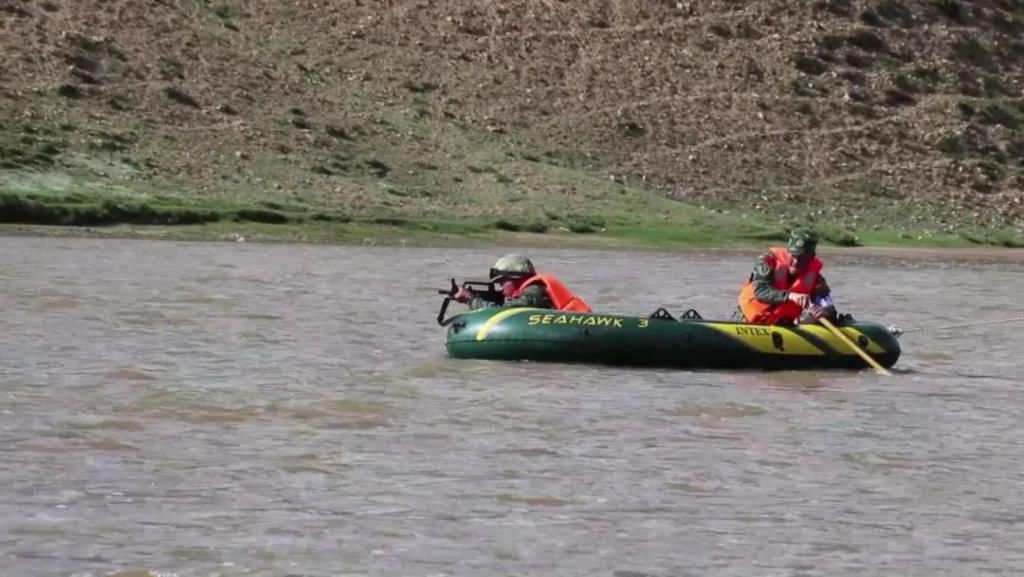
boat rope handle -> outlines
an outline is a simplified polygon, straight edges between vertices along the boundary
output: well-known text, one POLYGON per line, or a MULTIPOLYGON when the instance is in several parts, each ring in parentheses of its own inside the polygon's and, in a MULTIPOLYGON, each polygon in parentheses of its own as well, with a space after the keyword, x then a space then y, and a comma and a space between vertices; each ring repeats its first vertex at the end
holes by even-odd
POLYGON ((925 327, 920 327, 903 329, 895 325, 888 327, 889 332, 897 336, 901 334, 912 332, 916 332, 939 331, 978 326, 997 324, 1005 324, 1024 321, 1024 316, 1020 316, 1004 319, 998 319, 982 321, 978 321, 939 326, 925 327))

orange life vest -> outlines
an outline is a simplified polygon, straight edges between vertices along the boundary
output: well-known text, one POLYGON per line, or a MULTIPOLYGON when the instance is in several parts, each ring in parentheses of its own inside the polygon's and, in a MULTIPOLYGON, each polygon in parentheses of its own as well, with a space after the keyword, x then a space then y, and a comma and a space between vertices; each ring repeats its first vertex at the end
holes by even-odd
POLYGON ((520 296, 527 287, 537 284, 541 284, 545 287, 550 298, 556 310, 591 313, 593 311, 588 304, 584 302, 581 298, 572 293, 567 287, 553 276, 544 274, 538 274, 527 279, 515 292, 512 296, 516 297, 520 296))
MULTIPOLYGON (((755 298, 754 285, 751 278, 742 285, 739 295, 739 306, 747 322, 754 324, 777 324, 781 322, 796 322, 803 312, 800 306, 790 301, 778 304, 763 303, 755 298)), ((774 255, 775 265, 772 287, 798 294, 810 294, 817 283, 823 264, 817 256, 813 257, 804 273, 790 283, 788 267, 794 257, 784 248, 771 248, 770 252, 774 255)))

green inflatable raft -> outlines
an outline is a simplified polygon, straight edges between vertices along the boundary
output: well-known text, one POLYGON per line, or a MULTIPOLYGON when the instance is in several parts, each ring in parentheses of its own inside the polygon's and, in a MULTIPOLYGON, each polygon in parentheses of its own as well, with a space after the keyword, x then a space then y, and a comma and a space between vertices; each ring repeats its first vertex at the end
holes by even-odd
MULTIPOLYGON (((588 363, 621 366, 699 369, 751 369, 774 370, 823 369, 863 369, 869 366, 852 347, 823 326, 811 324, 794 327, 752 325, 728 321, 705 320, 692 310, 677 320, 662 308, 647 317, 576 313, 529 308, 488 308, 444 318, 449 299, 444 300, 437 322, 448 329, 445 344, 449 357, 461 359, 521 360, 545 362, 588 363)), ((836 327, 882 366, 889 369, 897 362, 901 351, 896 335, 886 327, 872 322, 850 321, 836 327)))

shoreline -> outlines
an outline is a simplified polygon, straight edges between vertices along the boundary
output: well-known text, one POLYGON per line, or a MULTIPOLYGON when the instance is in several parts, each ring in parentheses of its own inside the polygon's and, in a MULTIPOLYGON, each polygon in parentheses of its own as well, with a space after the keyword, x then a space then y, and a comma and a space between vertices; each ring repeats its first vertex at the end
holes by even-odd
MULTIPOLYGON (((740 239, 728 236, 720 243, 671 241, 662 243, 642 241, 600 234, 497 232, 463 234, 405 230, 398 227, 379 225, 346 226, 344 230, 326 230, 292 225, 276 225, 254 226, 240 223, 236 226, 187 225, 164 226, 152 225, 119 225, 91 227, 48 225, 0 224, 0 237, 75 238, 196 242, 250 242, 272 244, 310 244, 353 246, 442 248, 465 247, 516 247, 538 249, 608 250, 667 253, 713 253, 732 256, 749 255, 781 241, 740 239)), ((1024 263, 1024 249, 991 245, 944 246, 919 242, 902 245, 872 245, 849 247, 819 244, 819 253, 823 258, 842 257, 870 257, 925 261, 937 260, 952 261, 1024 263)))

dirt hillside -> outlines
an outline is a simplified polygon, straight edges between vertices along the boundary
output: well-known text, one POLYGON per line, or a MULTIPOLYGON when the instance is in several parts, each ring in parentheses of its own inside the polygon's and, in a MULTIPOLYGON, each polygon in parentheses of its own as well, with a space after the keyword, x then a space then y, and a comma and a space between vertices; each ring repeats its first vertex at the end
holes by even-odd
POLYGON ((264 0, 0 0, 0 172, 10 181, 47 183, 46 174, 92 186, 161 187, 213 198, 280 198, 363 211, 501 212, 491 189, 500 184, 527 195, 579 196, 575 203, 586 204, 585 184, 560 180, 560 170, 590 171, 604 179, 707 205, 741 203, 772 215, 822 211, 844 221, 893 218, 1018 226, 1024 224, 1024 0, 897 0, 800 2, 773 0, 483 0, 264 0))

